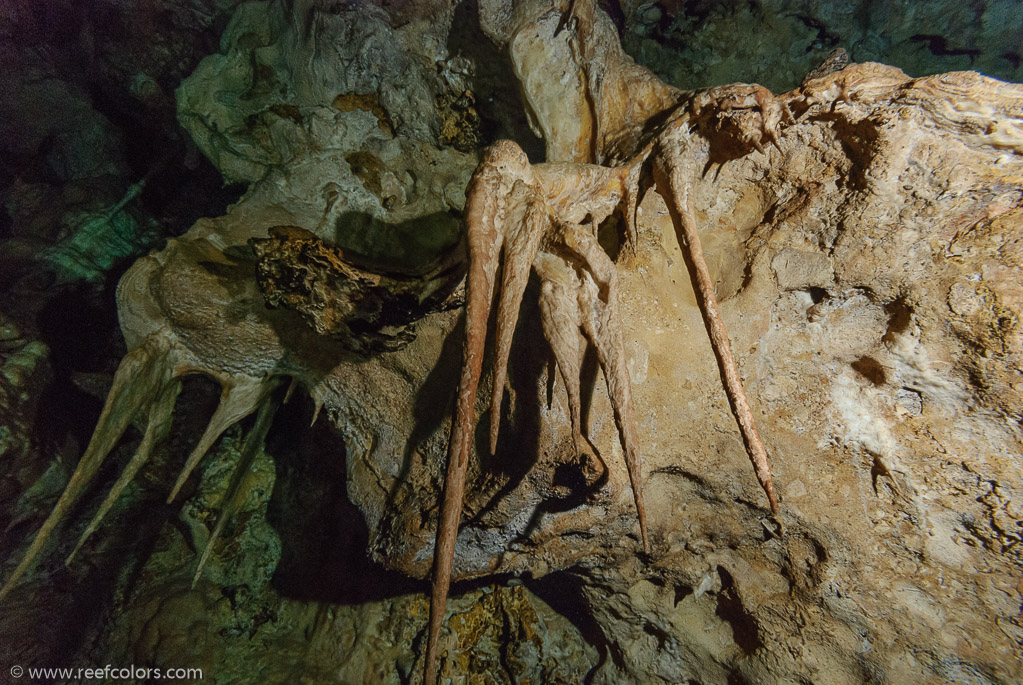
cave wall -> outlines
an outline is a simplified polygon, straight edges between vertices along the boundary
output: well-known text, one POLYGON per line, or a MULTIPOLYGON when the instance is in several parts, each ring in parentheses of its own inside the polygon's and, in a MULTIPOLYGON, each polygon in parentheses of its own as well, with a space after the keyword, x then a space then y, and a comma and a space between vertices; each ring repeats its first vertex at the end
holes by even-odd
MULTIPOLYGON (((496 682, 1010 682, 1019 676, 1019 289, 1019 148, 972 130, 944 131, 922 104, 929 96, 986 102, 1000 86, 982 80, 897 103, 862 100, 838 115, 795 124, 771 154, 755 153, 701 177, 694 194, 725 317, 771 451, 789 526, 784 537, 774 535, 733 425, 665 207, 652 192, 642 204, 640 268, 623 275, 630 372, 636 387, 656 552, 650 560, 638 558, 629 494, 603 382, 594 382, 588 428, 613 468, 609 487, 590 500, 576 496, 562 389, 550 391, 537 325, 522 327, 513 364, 512 437, 499 459, 475 464, 469 508, 479 515, 462 540, 461 574, 482 577, 455 588, 447 641, 447 674, 492 672, 496 682)), ((46 257, 59 282, 82 278, 46 251, 75 238, 100 247, 89 263, 87 298, 102 298, 133 256, 186 232, 198 216, 180 208, 194 199, 209 212, 188 234, 221 248, 241 245, 272 223, 295 223, 356 252, 412 264, 435 256, 453 243, 475 148, 502 134, 526 135, 522 117, 491 109, 487 91, 512 104, 512 68, 474 63, 455 39, 485 41, 463 10, 397 4, 343 9, 308 2, 208 6, 200 27, 170 3, 151 15, 156 27, 201 28, 202 43, 131 41, 116 34, 93 41, 111 65, 97 82, 45 65, 51 97, 25 87, 7 101, 18 163, 7 165, 3 258, 29 275, 46 257), (174 187, 182 200, 142 194, 120 242, 92 240, 64 207, 78 197, 109 211, 158 160, 143 155, 120 112, 149 106, 175 156, 146 185, 174 187), (225 182, 249 182, 245 196, 221 194, 219 177, 190 186, 207 158, 225 182), (110 110, 111 94, 138 80, 136 103, 110 110), (421 86, 407 99, 400 87, 410 79, 421 86), (157 83, 127 73, 131 63, 157 83)), ((217 682, 285 681, 404 682, 417 676, 426 614, 426 575, 459 341, 458 315, 448 311, 423 321, 412 347, 349 371, 326 385, 327 419, 308 432, 313 402, 296 396, 254 464, 245 503, 194 591, 189 584, 248 422, 232 429, 203 462, 180 507, 162 505, 167 487, 216 403, 217 388, 206 380, 187 383, 174 434, 71 570, 60 563, 135 445, 130 436, 2 619, 8 653, 26 663, 90 666, 110 662, 199 666, 217 682), (51 621, 68 627, 62 640, 45 634, 51 621)), ((859 61, 877 54, 914 75, 947 69, 915 35, 939 29, 907 27, 908 6, 851 5, 819 10, 761 5, 657 7, 623 7, 624 45, 680 88, 742 79, 789 89, 832 48, 811 16, 859 61), (794 47, 776 62, 719 48, 731 25, 794 47), (688 35, 687 80, 660 65, 678 59, 676 36, 688 35)), ((7 276, 4 358, 4 505, 6 571, 67 480, 94 416, 64 439, 47 421, 54 394, 75 392, 96 414, 121 348, 108 305, 101 354, 47 358, 46 291, 52 282, 7 276)), ((1000 67, 1002 7, 989 3, 912 20, 945 23, 972 53, 941 55, 951 67, 1000 67), (959 30, 979 14, 991 35, 959 30)), ((12 73, 33 73, 13 51, 12 73)))
POLYGON ((1018 29, 1023 20, 1023 8, 1012 0, 961 3, 871 2, 825 3, 796 0, 731 0, 724 2, 646 2, 638 0, 621 4, 622 39, 625 50, 671 85, 691 89, 733 82, 759 83, 776 92, 793 88, 837 47, 845 50, 853 62, 879 62, 896 65, 913 77, 968 69, 1010 81, 1023 81, 1020 57, 1023 45, 1018 29))

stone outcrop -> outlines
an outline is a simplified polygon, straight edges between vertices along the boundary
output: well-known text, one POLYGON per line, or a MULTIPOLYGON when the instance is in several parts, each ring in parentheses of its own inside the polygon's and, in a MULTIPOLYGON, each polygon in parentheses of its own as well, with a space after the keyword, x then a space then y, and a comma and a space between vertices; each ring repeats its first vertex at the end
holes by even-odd
MULTIPOLYGON (((480 3, 484 29, 505 44, 551 158, 620 161, 653 140, 657 157, 683 177, 739 370, 772 462, 786 532, 776 531, 734 425, 668 205, 651 189, 639 205, 637 250, 618 260, 621 322, 639 434, 651 555, 638 556, 638 525, 605 385, 586 382, 584 427, 609 468, 607 485, 593 492, 578 469, 565 390, 553 377, 532 297, 525 300, 509 366, 509 416, 497 455, 470 458, 463 527, 455 549, 455 580, 521 577, 525 587, 472 589, 452 602, 459 617, 442 637, 442 675, 478 672, 493 655, 509 664, 506 678, 603 682, 1010 682, 1021 677, 1020 560, 1023 493, 1019 407, 1023 405, 1020 263, 1023 208, 1023 88, 967 72, 915 79, 892 67, 858 63, 776 96, 745 86, 686 94, 662 85, 622 54, 602 13, 559 29, 563 16, 536 2, 512 15, 503 3, 480 3), (558 654, 554 631, 587 648, 586 664, 558 654), (662 136, 679 119, 687 123, 682 139, 662 136)), ((428 575, 462 332, 455 312, 432 313, 418 322, 408 346, 366 358, 316 334, 295 312, 266 309, 247 242, 277 225, 297 226, 374 258, 422 264, 452 248, 473 156, 438 145, 434 113, 403 120, 377 83, 375 106, 336 106, 332 87, 286 111, 266 91, 241 128, 205 125, 198 142, 229 178, 253 180, 248 194, 223 217, 205 220, 128 271, 117 295, 128 346, 172 383, 184 372, 208 374, 241 399, 212 421, 208 441, 229 431, 210 459, 229 449, 230 425, 256 409, 278 382, 294 378, 333 424, 314 434, 344 456, 344 494, 323 485, 292 497, 345 499, 366 527, 360 555, 406 578, 428 575)), ((419 584, 310 617, 312 604, 280 597, 268 579, 288 555, 265 543, 248 560, 220 547, 225 566, 214 560, 196 590, 187 590, 195 564, 187 554, 215 519, 197 516, 190 541, 168 526, 159 543, 178 555, 149 561, 152 594, 125 598, 126 619, 96 645, 144 654, 152 663, 216 663, 217 650, 240 649, 241 639, 190 641, 166 626, 182 616, 202 617, 204 635, 229 627, 288 655, 296 638, 282 627, 287 620, 327 636, 304 669, 396 682, 417 672, 427 612, 419 584), (356 669, 331 668, 352 653, 365 654, 356 669), (370 655, 358 640, 380 640, 389 646, 370 655)), ((198 71, 208 75, 244 50, 274 45, 235 26, 223 54, 198 71)), ((180 90, 181 110, 198 111, 201 78, 180 90)), ((279 78, 282 55, 318 55, 297 49, 267 59, 279 78)), ((277 486, 255 478, 254 502, 277 486)), ((614 230, 603 230, 603 244, 617 254, 614 230)), ((311 600, 332 601, 321 579, 311 600)), ((280 35, 300 35, 293 13, 280 35)), ((186 489, 188 511, 205 496, 186 489)), ((284 566, 315 566, 309 555, 284 566)), ((258 505, 246 520, 261 527, 258 505)), ((267 16, 286 16, 272 2, 267 16)))

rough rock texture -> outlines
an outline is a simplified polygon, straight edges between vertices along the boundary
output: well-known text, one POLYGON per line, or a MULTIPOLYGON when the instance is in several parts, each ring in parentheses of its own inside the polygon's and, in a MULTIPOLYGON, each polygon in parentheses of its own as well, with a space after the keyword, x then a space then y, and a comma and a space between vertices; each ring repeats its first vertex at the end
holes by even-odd
MULTIPOLYGON (((186 503, 168 520, 159 504, 180 466, 181 453, 195 447, 194 437, 154 451, 139 476, 149 487, 128 484, 120 498, 106 501, 112 507, 101 532, 78 552, 70 583, 98 584, 116 595, 115 605, 87 634, 76 624, 62 645, 52 640, 23 641, 25 622, 69 601, 63 569, 46 562, 39 577, 6 601, 12 609, 1 631, 20 663, 51 663, 75 652, 74 666, 115 658, 166 666, 186 662, 225 682, 250 682, 261 677, 308 671, 310 681, 379 682, 411 671, 415 655, 407 647, 422 629, 415 617, 425 613, 425 598, 408 596, 418 589, 381 573, 380 567, 347 561, 362 558, 367 541, 359 510, 348 503, 341 530, 354 529, 354 539, 327 537, 323 546, 340 547, 317 585, 305 582, 321 547, 308 543, 281 545, 274 530, 260 518, 259 499, 269 495, 265 456, 256 458, 254 469, 263 477, 245 479, 248 495, 227 527, 227 546, 217 543, 195 591, 187 589, 197 560, 223 507, 223 491, 239 464, 237 429, 232 430, 199 469, 200 487, 183 486, 186 503), (336 629, 323 630, 323 655, 312 657, 305 640, 323 621, 310 602, 339 600, 352 608, 338 611, 336 629), (252 645, 270 645, 269 653, 292 653, 268 668, 252 645), (394 627, 375 639, 366 632, 381 632, 380 616, 394 616, 394 627), (123 515, 139 508, 154 512, 131 525, 123 515), (116 553, 116 547, 137 550, 137 562, 127 562, 116 553), (274 570, 282 589, 268 586, 274 570), (220 668, 226 659, 245 667, 220 668)), ((267 363, 285 373, 292 361, 315 383, 341 359, 357 378, 364 361, 337 344, 321 341, 294 313, 268 314, 254 278, 256 264, 246 242, 278 224, 307 226, 338 246, 386 264, 391 273, 414 273, 452 248, 458 238, 458 211, 475 158, 397 133, 376 97, 341 93, 321 107, 304 107, 309 146, 298 151, 287 167, 271 170, 228 218, 203 222, 210 230, 170 243, 168 250, 125 281, 125 301, 141 302, 129 283, 163 290, 160 307, 168 307, 175 324, 140 349, 120 374, 123 400, 153 392, 133 380, 162 373, 173 347, 179 371, 198 360, 186 347, 194 342, 217 367, 215 376, 236 386, 240 371, 251 370, 256 377, 242 391, 259 393, 267 363), (290 361, 281 357, 280 335, 297 349, 322 351, 290 361), (216 329, 225 337, 200 343, 194 334, 216 329), (236 353, 235 362, 221 366, 220 352, 236 353), (165 273, 160 263, 167 256, 175 266, 165 273), (294 346, 294 334, 310 342, 294 346)), ((459 651, 458 664, 495 664, 513 681, 579 682, 593 660, 575 629, 524 589, 475 590, 455 604, 473 608, 463 625, 474 630, 459 651)), ((288 505, 278 504, 271 520, 300 540, 316 537, 293 520, 315 502, 308 497, 329 481, 321 501, 345 501, 345 461, 360 470, 356 490, 374 486, 364 465, 344 458, 344 439, 328 432, 318 456, 340 467, 282 490, 288 505)), ((400 375, 372 368, 359 394, 373 405, 381 393, 393 400, 381 407, 385 415, 410 394, 400 375)), ((20 499, 27 509, 17 532, 27 529, 68 476, 62 467, 39 497, 20 499)), ((408 376, 418 381, 431 370, 426 357, 440 350, 439 336, 426 337, 434 352, 405 355, 415 364, 408 376)), ((151 332, 153 311, 124 312, 123 323, 145 337, 151 332)), ((63 558, 82 529, 77 519, 57 545, 63 558)), ((380 447, 396 455, 407 438, 398 428, 380 447)), ((352 406, 352 421, 371 426, 373 408, 352 406)), ((186 381, 175 424, 196 400, 186 381)), ((96 613, 95 602, 72 602, 79 620, 96 613)), ((177 430, 193 437, 203 432, 203 422, 183 421, 177 430)), ((235 141, 262 135, 258 123, 233 133, 235 141)), ((151 413, 140 422, 147 435, 166 419, 151 413)), ((161 376, 158 383, 173 401, 177 379, 161 376)), ((202 443, 208 446, 227 425, 218 418, 202 443)), ((322 40, 358 50, 361 45, 336 36, 322 40)), ((98 465, 106 448, 100 446, 84 461, 98 465)), ((386 43, 400 54, 411 38, 386 43)), ((230 424, 253 407, 229 410, 230 424)), ((346 393, 354 386, 344 379, 333 378, 346 393)), ((305 405, 304 426, 316 409, 305 405)), ((105 471, 98 475, 107 490, 111 481, 105 471)), ((454 324, 454 315, 444 316, 445 330, 454 324)), ((108 423, 108 436, 124 429, 108 423)), ((430 119, 427 108, 414 123, 430 119)))
MULTIPOLYGON (((188 234, 140 261, 126 274, 118 288, 120 322, 132 350, 119 369, 103 415, 73 483, 45 527, 53 527, 77 499, 137 410, 147 411, 146 431, 154 437, 138 452, 141 463, 147 459, 156 435, 167 427, 182 375, 205 372, 225 387, 223 400, 170 492, 172 500, 203 455, 224 430, 256 410, 282 377, 295 377, 336 417, 352 387, 345 375, 363 376, 366 390, 359 396, 372 403, 370 387, 384 388, 395 379, 371 379, 377 367, 314 332, 293 311, 267 311, 254 277, 256 263, 248 246, 249 238, 265 238, 273 225, 307 226, 344 248, 351 245, 371 259, 382 253, 399 264, 420 263, 457 238, 457 221, 448 211, 460 208, 473 158, 451 149, 441 149, 380 127, 377 114, 359 109, 344 112, 330 105, 308 109, 308 133, 316 142, 289 164, 269 171, 224 218, 201 220, 188 234), (341 375, 331 373, 340 361, 341 375)), ((386 405, 365 411, 352 405, 350 420, 360 423, 380 409, 385 413, 372 423, 380 427, 392 425, 386 405)), ((407 437, 400 430, 375 448, 398 454, 407 437)), ((420 378, 429 370, 421 353, 399 361, 421 367, 420 378)), ((245 132, 258 140, 260 128, 245 132)), ((37 554, 42 535, 27 558, 37 554)), ((378 503, 377 521, 386 507, 378 503)), ((392 397, 409 396, 396 390, 392 397)))
POLYGON ((966 3, 926 2, 820 2, 813 0, 731 0, 720 2, 630 0, 622 3, 622 38, 627 52, 670 84, 683 88, 699 88, 739 81, 760 83, 777 92, 792 88, 836 47, 846 48, 855 62, 877 61, 896 65, 914 77, 959 70, 975 70, 993 77, 1023 82, 1023 39, 1017 29, 1023 21, 1023 7, 1013 0, 990 0, 966 3))
MULTIPOLYGON (((37 499, 44 489, 44 480, 52 489, 63 474, 56 473, 56 477, 45 478, 31 458, 35 446, 32 429, 37 417, 42 390, 50 380, 49 351, 44 343, 26 339, 19 327, 0 313, 0 468, 6 477, 0 483, 0 511, 9 512, 13 500, 20 494, 24 483, 38 483, 36 496, 26 500, 37 499)), ((0 519, 0 523, 5 528, 17 522, 19 515, 25 517, 27 506, 9 518, 0 519)))
POLYGON ((256 256, 256 277, 266 305, 272 308, 281 307, 298 312, 317 333, 337 339, 354 351, 368 353, 400 348, 414 337, 413 323, 431 313, 453 308, 462 302, 457 289, 464 277, 464 257, 459 250, 431 265, 424 271, 388 271, 387 265, 369 263, 350 252, 346 252, 306 230, 291 226, 276 226, 269 229, 269 238, 252 238, 249 243, 256 256))
MULTIPOLYGON (((728 408, 668 209, 655 191, 640 206, 638 254, 619 263, 622 321, 643 454, 652 555, 638 557, 638 532, 612 412, 602 383, 587 384, 586 432, 611 469, 606 488, 588 493, 576 469, 566 395, 552 374, 529 296, 512 351, 510 416, 497 456, 487 459, 482 428, 469 467, 466 520, 456 546, 456 578, 524 575, 525 587, 456 596, 441 674, 479 673, 493 659, 515 664, 494 679, 578 682, 588 669, 591 682, 1011 682, 1019 679, 1023 645, 1019 581, 1023 495, 1021 440, 1020 230, 1023 219, 1023 90, 967 72, 913 80, 896 69, 870 64, 849 67, 781 97, 798 118, 781 122, 778 146, 721 148, 716 125, 766 116, 764 105, 722 107, 731 91, 684 97, 708 105, 676 163, 691 182, 689 195, 740 369, 771 456, 787 532, 775 535, 728 408), (583 665, 556 643, 590 643, 583 665)), ((337 204, 323 195, 325 179, 338 184, 349 210, 393 223, 459 206, 474 158, 415 139, 418 128, 394 138, 371 108, 336 108, 331 99, 299 113, 317 142, 265 172, 227 216, 198 222, 183 238, 133 267, 119 289, 122 324, 132 349, 151 335, 169 346, 182 368, 264 389, 270 376, 295 376, 325 409, 334 427, 313 435, 332 447, 334 472, 289 495, 306 509, 266 505, 275 528, 289 532, 289 517, 344 499, 365 526, 365 539, 343 538, 345 555, 363 555, 405 576, 424 578, 428 570, 460 337, 456 314, 437 313, 421 321, 409 347, 363 360, 316 336, 295 314, 266 311, 243 247, 275 224, 317 228, 337 204), (344 481, 344 494, 324 484, 344 481)), ((310 681, 334 677, 398 682, 416 672, 426 618, 420 587, 395 584, 381 597, 363 591, 331 596, 336 571, 302 584, 286 576, 332 566, 314 556, 338 546, 338 538, 288 552, 291 535, 268 532, 258 499, 289 479, 271 479, 269 460, 258 455, 251 501, 243 508, 237 544, 225 539, 196 591, 187 590, 198 552, 232 459, 232 432, 205 461, 198 490, 185 487, 184 527, 164 526, 150 561, 108 614, 109 626, 78 659, 97 662, 128 653, 157 665, 216 664, 227 653, 266 678, 307 668, 310 681), (272 645, 270 658, 251 645, 272 645)), ((548 59, 525 42, 516 68, 542 131, 558 130, 550 115, 566 69, 571 77, 564 101, 592 107, 586 52, 571 53, 572 28, 548 43, 560 58, 548 59)), ((609 157, 642 137, 641 125, 590 148, 609 157)), ((324 236, 350 247, 380 225, 355 234, 339 219, 324 236)), ((676 94, 644 75, 653 95, 633 102, 667 104, 676 94)), ((45 579, 31 576, 7 601, 24 601, 45 579)), ((576 123, 547 149, 580 139, 576 123)), ((384 573, 378 566, 348 568, 365 578, 384 573)), ((596 131, 616 131, 597 108, 596 131)), ((377 257, 408 241, 391 237, 377 257)))
MULTIPOLYGON (((382 131, 437 144, 442 124, 435 99, 450 93, 459 97, 466 91, 464 64, 448 58, 444 43, 451 21, 451 9, 432 16, 428 8, 406 26, 392 30, 389 14, 366 1, 352 4, 272 1, 242 3, 221 39, 221 54, 208 57, 182 85, 178 95, 179 120, 228 181, 254 181, 263 177, 269 167, 288 163, 323 140, 310 118, 312 108, 333 107, 341 111, 363 110, 374 113, 382 131)), ((444 137, 452 141, 459 134, 445 129, 444 137)))
MULTIPOLYGON (((345 683, 408 682, 416 668, 417 653, 409 647, 420 641, 428 607, 425 596, 406 579, 369 564, 361 548, 366 544, 359 511, 346 499, 344 461, 338 454, 339 435, 324 422, 298 439, 295 434, 309 422, 308 402, 278 414, 279 425, 267 442, 275 457, 261 452, 253 462, 246 498, 205 568, 197 586, 189 589, 196 561, 193 551, 203 547, 222 504, 221 497, 239 455, 240 431, 231 431, 214 451, 186 504, 155 534, 145 562, 128 578, 119 578, 116 603, 108 609, 97 631, 89 636, 72 665, 105 662, 202 668, 203 681, 239 685, 255 682, 345 683)), ((567 619, 523 587, 497 586, 472 590, 451 603, 459 636, 450 651, 458 672, 493 673, 491 680, 481 675, 470 682, 580 683, 598 656, 567 619)))
MULTIPOLYGON (((871 679, 956 678, 969 682, 1010 681, 1019 676, 1019 415, 1019 337, 1015 322, 1019 280, 1009 275, 1019 229, 1018 156, 997 140, 964 142, 959 131, 995 129, 942 104, 950 95, 959 98, 959 112, 991 111, 969 100, 1013 102, 1018 89, 964 74, 896 85, 873 101, 842 104, 785 131, 780 152, 754 153, 704 177, 692 193, 710 258, 715 261, 722 307, 768 443, 789 523, 783 539, 762 534, 746 486, 722 475, 740 465, 738 446, 728 436, 707 440, 722 426, 723 406, 678 399, 718 396, 696 309, 686 302, 680 260, 654 229, 644 271, 624 278, 653 287, 622 308, 634 314, 642 382, 636 385, 637 406, 647 406, 648 502, 660 502, 665 547, 645 572, 607 563, 590 595, 600 623, 639 638, 626 641, 623 670, 635 679, 854 682, 871 679), (948 246, 971 235, 983 241, 991 223, 999 224, 993 246, 969 259, 948 246), (967 334, 951 307, 967 280, 977 304, 967 334), (697 428, 691 436, 661 430, 681 424, 697 428), (654 645, 673 658, 648 659, 654 645), (692 342, 682 351, 675 342, 680 336, 692 342), (604 600, 616 584, 618 599, 604 600)), ((664 216, 660 199, 649 195, 643 216, 664 216)), ((657 531, 657 504, 648 504, 652 530, 657 531)))

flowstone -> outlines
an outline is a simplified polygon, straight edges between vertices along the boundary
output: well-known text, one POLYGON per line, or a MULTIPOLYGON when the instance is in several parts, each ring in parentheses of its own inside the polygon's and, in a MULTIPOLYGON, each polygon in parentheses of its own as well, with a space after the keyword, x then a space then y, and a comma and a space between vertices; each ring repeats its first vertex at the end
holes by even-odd
MULTIPOLYGON (((914 79, 889 66, 857 63, 777 95, 751 85, 685 93, 666 86, 622 54, 609 19, 582 3, 569 15, 545 2, 509 3, 481 2, 481 24, 508 53, 551 161, 619 164, 650 144, 655 182, 683 180, 685 202, 669 202, 662 182, 638 202, 635 254, 617 254, 620 325, 644 463, 644 492, 651 556, 638 557, 640 534, 612 405, 603 384, 586 382, 580 422, 608 467, 607 485, 592 495, 577 465, 571 406, 552 375, 536 312, 525 298, 509 360, 510 410, 496 454, 488 458, 483 429, 470 436, 463 525, 454 543, 453 580, 522 578, 525 590, 500 590, 500 601, 475 587, 451 604, 483 602, 487 615, 515 613, 540 595, 577 625, 552 617, 550 630, 589 644, 589 682, 1011 682, 1023 676, 1019 578, 1023 491, 1019 406, 1023 406, 1020 264, 1023 215, 1023 88, 966 72, 914 79), (777 535, 734 423, 679 240, 679 224, 697 229, 742 381, 773 466, 786 532, 777 535)), ((338 109, 331 100, 299 107, 302 129, 324 137, 280 156, 224 157, 231 174, 260 176, 226 217, 199 221, 186 235, 136 264, 122 280, 117 299, 130 354, 165 387, 185 372, 210 375, 228 390, 205 444, 266 401, 276 401, 292 378, 325 410, 331 430, 315 434, 343 457, 344 493, 366 526, 357 551, 404 578, 428 577, 462 333, 456 312, 435 312, 419 320, 405 347, 365 357, 315 333, 295 311, 266 309, 247 242, 276 226, 319 227, 332 202, 325 180, 338 184, 349 209, 391 224, 461 208, 474 157, 427 142, 429 126, 387 130, 372 109, 338 109)), ((366 656, 364 678, 395 682, 421 672, 426 620, 423 586, 401 586, 367 603, 331 605, 330 594, 316 584, 316 593, 258 621, 253 616, 276 600, 268 590, 252 605, 242 598, 238 631, 275 645, 273 664, 299 664, 320 676, 354 652, 366 656), (332 620, 337 627, 320 650, 306 651, 307 636, 332 620)), ((227 575, 188 590, 197 558, 178 564, 175 593, 148 579, 159 619, 150 633, 118 632, 156 663, 171 665, 202 643, 213 659, 233 600, 227 575), (153 642, 174 615, 203 616, 205 640, 153 642)), ((508 634, 469 645, 474 623, 465 617, 462 633, 440 634, 440 677, 457 677, 481 668, 508 634)), ((359 242, 340 220, 321 238, 348 247, 359 242)), ((22 586, 6 587, 11 602, 45 581, 30 575, 22 586)), ((537 645, 528 629, 515 629, 514 651, 537 645)), ((179 532, 168 527, 160 538, 187 550, 179 532)), ((540 674, 543 657, 515 657, 540 674)), ((560 672, 570 681, 583 670, 574 660, 560 672)), ((481 395, 494 396, 491 377, 482 377, 481 395)), ((268 107, 259 115, 296 122, 268 107)))

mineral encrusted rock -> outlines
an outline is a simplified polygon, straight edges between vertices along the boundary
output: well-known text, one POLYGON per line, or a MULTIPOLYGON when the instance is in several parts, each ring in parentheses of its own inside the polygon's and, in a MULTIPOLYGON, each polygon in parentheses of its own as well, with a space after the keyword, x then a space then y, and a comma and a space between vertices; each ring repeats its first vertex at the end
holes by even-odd
MULTIPOLYGON (((537 595, 556 582, 573 586, 571 610, 584 614, 583 629, 551 627, 595 647, 590 682, 1011 682, 1023 676, 1019 575, 1023 534, 1023 465, 1019 409, 1023 404, 1023 294, 1017 270, 1023 259, 1023 88, 966 72, 912 80, 895 68, 859 63, 781 95, 796 119, 782 121, 776 146, 747 144, 722 156, 711 120, 694 130, 681 164, 691 182, 689 197, 745 387, 771 457, 787 531, 776 536, 734 426, 666 205, 655 191, 640 203, 637 256, 619 264, 622 323, 643 455, 652 556, 636 556, 638 529, 608 397, 601 382, 593 385, 584 422, 590 439, 608 458, 609 484, 589 500, 580 493, 565 391, 553 383, 535 312, 526 305, 511 354, 511 417, 496 458, 470 458, 465 523, 456 544, 455 579, 514 573, 537 595)), ((266 172, 261 161, 225 164, 225 174, 261 178, 227 216, 198 222, 184 237, 134 266, 118 288, 121 320, 130 348, 156 338, 180 366, 232 385, 264 386, 272 376, 295 377, 325 410, 334 429, 317 435, 343 441, 347 497, 366 522, 365 548, 377 563, 416 579, 428 574, 460 336, 455 312, 424 317, 408 347, 363 360, 315 334, 296 314, 266 309, 249 265, 232 251, 276 225, 319 226, 325 211, 324 178, 340 184, 351 210, 397 222, 459 206, 473 158, 414 139, 427 125, 392 138, 373 111, 333 109, 329 101, 301 113, 308 130, 323 132, 324 147, 308 146, 266 172), (344 156, 368 150, 388 167, 369 183, 344 156)), ((644 139, 640 118, 701 97, 675 91, 636 71, 649 85, 617 123, 601 114, 633 66, 611 47, 572 52, 573 29, 556 34, 559 16, 543 13, 531 35, 499 4, 482 3, 484 27, 505 43, 548 148, 609 159, 644 139), (585 67, 606 68, 597 100, 585 67), (559 92, 573 119, 558 122, 554 104, 559 92), (584 135, 597 135, 598 145, 577 145, 584 135), (573 107, 598 112, 581 120, 573 107)), ((204 585, 189 593, 193 558, 177 565, 178 593, 150 596, 150 633, 119 630, 155 663, 177 664, 196 644, 154 641, 171 614, 227 622, 232 594, 204 585)), ((425 601, 403 597, 342 609, 344 635, 378 635, 364 625, 388 615, 386 634, 404 648, 380 653, 375 677, 396 681, 416 671, 425 625, 425 601)), ((464 674, 477 647, 455 632, 442 634, 442 676, 464 674)), ((270 642, 278 623, 268 619, 238 628, 270 642)), ((462 599, 519 606, 523 596, 502 589, 502 599, 484 600, 476 589, 462 599)), ((313 670, 346 651, 326 646, 307 667, 313 670)), ((728 117, 763 117, 764 107, 735 108, 728 117)), ((215 662, 220 647, 211 637, 198 659, 215 662)), ((161 542, 188 549, 176 529, 166 529, 161 542)), ((359 241, 338 221, 336 242, 359 241)), ((332 617, 294 623, 314 630, 332 617)), ((709 91, 707 113, 723 101, 709 91)), ((609 35, 598 11, 594 32, 609 35)))
POLYGON ((411 324, 431 313, 452 308, 461 302, 458 287, 464 275, 464 258, 460 249, 419 271, 406 271, 380 263, 371 263, 328 243, 311 232, 294 226, 276 226, 269 228, 269 238, 252 238, 249 243, 256 257, 256 278, 266 305, 271 308, 281 307, 298 312, 318 334, 340 340, 348 349, 368 354, 381 351, 399 349, 414 337, 411 324))

